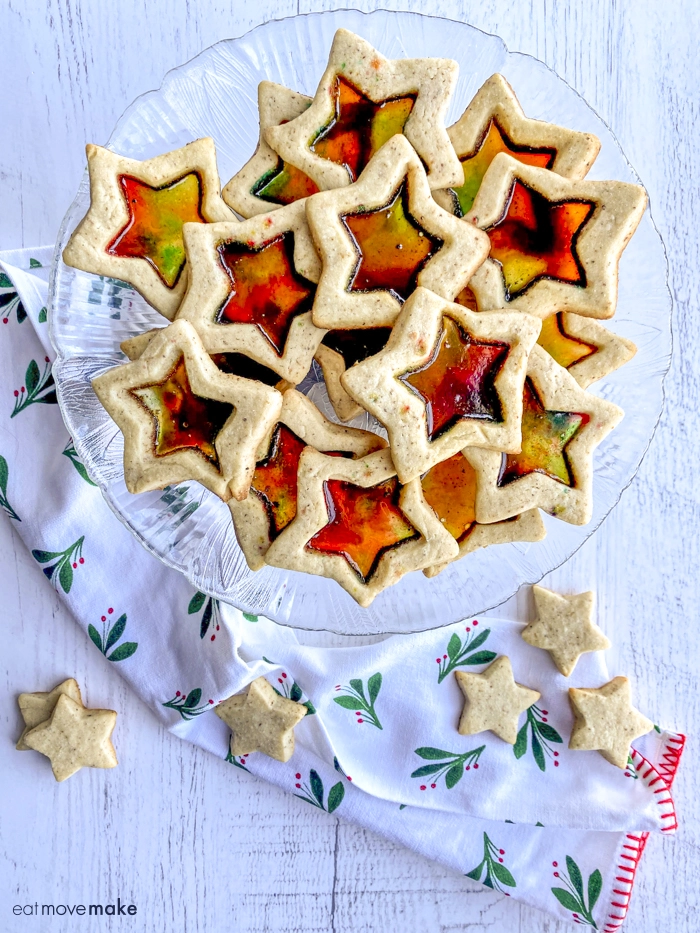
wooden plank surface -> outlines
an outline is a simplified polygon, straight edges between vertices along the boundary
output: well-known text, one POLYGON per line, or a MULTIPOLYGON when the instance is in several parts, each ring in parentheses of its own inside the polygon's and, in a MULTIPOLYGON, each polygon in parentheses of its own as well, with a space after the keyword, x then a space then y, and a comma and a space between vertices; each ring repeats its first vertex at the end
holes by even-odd
MULTIPOLYGON (((3 870, 0 885, 0 931, 77 929, 56 919, 48 926, 11 917, 13 904, 105 901, 118 896, 139 906, 129 929, 206 933, 279 931, 360 933, 408 928, 430 933, 457 930, 553 933, 570 928, 348 824, 335 820, 168 735, 79 632, 7 521, 0 520, 0 603, 3 607, 0 804, 3 870), (14 699, 21 690, 46 687, 75 672, 86 685, 87 702, 120 710, 119 779, 106 784, 101 773, 84 773, 65 787, 48 782, 43 760, 12 751, 20 722, 14 699)), ((602 623, 613 636, 621 666, 634 678, 639 706, 656 720, 697 736, 700 714, 697 686, 700 487, 693 478, 700 448, 697 434, 700 360, 697 281, 700 151, 697 37, 700 31, 700 6, 693 0, 614 2, 610 0, 512 0, 387 2, 383 7, 411 9, 461 20, 502 36, 509 48, 536 55, 570 82, 611 126, 649 191, 654 218, 667 247, 674 307, 675 348, 664 415, 640 473, 596 536, 546 582, 563 590, 597 589, 602 623)), ((3 44, 0 60, 0 185, 0 249, 52 242, 83 171, 85 141, 103 142, 124 108, 139 94, 158 85, 164 73, 219 39, 235 36, 272 17, 337 7, 322 0, 224 0, 87 3, 82 0, 5 0, 0 4, 3 44)), ((675 839, 650 840, 626 928, 637 933, 697 931, 700 786, 693 742, 676 783, 682 829, 675 839)), ((529 607, 524 594, 498 613, 523 618, 529 607)), ((91 929, 112 929, 111 921, 91 919, 91 929)), ((378 4, 356 0, 354 5, 368 11, 378 4)))

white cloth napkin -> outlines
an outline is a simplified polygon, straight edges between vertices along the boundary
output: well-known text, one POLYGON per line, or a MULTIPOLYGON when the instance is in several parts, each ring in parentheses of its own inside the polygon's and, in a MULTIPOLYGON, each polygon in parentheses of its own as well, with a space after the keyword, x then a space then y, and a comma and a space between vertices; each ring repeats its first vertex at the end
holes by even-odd
POLYGON ((557 672, 547 653, 526 644, 520 637, 521 624, 487 618, 472 619, 428 633, 391 637, 370 646, 323 648, 301 645, 293 630, 247 615, 195 591, 185 579, 149 555, 115 518, 78 460, 55 403, 45 306, 51 247, 0 253, 0 505, 92 641, 172 731, 238 766, 279 785, 312 805, 361 824, 508 895, 599 930, 615 930, 624 919, 636 869, 649 832, 674 832, 676 820, 670 789, 685 737, 656 728, 636 743, 626 772, 612 766, 597 753, 568 751, 572 719, 566 692, 569 686, 598 686, 610 679, 602 653, 586 654, 568 681, 557 672), (230 756, 228 730, 212 708, 262 674, 283 694, 309 704, 309 712, 296 729, 296 751, 287 765, 254 753, 242 759, 230 756), (455 731, 463 701, 453 670, 479 671, 501 653, 510 656, 516 681, 538 690, 542 698, 522 717, 519 740, 513 748, 489 733, 464 738, 455 731))

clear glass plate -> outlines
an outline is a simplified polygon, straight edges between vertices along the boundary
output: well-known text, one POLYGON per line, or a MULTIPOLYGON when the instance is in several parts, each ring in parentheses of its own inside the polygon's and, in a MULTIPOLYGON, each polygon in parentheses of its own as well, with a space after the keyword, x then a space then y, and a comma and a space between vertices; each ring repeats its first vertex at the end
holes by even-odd
MULTIPOLYGON (((314 576, 268 568, 252 574, 237 544, 227 506, 195 482, 140 495, 128 494, 123 480, 123 438, 92 392, 90 380, 98 372, 125 360, 118 346, 127 337, 166 322, 126 284, 80 272, 63 265, 60 256, 70 234, 89 206, 89 190, 85 176, 58 236, 50 293, 51 334, 58 356, 54 369, 60 407, 78 452, 112 510, 150 552, 184 574, 199 589, 245 610, 300 629, 329 630, 349 635, 420 631, 444 625, 500 604, 525 583, 532 583, 569 558, 598 527, 635 475, 655 429, 663 406, 663 380, 671 359, 670 300, 664 248, 648 211, 621 261, 618 310, 611 327, 639 345, 636 357, 619 371, 593 386, 592 391, 621 405, 625 419, 595 452, 594 517, 586 527, 576 527, 546 516, 547 539, 535 544, 506 544, 478 551, 455 563, 432 581, 415 572, 379 596, 369 609, 361 609, 335 582, 314 576)), ((257 84, 267 78, 312 96, 323 71, 335 30, 342 26, 361 34, 389 58, 434 56, 454 58, 460 64, 460 77, 447 122, 455 122, 483 81, 497 70, 507 76, 528 115, 597 134, 603 145, 589 178, 639 181, 610 130, 574 90, 536 58, 508 52, 501 40, 468 25, 413 13, 340 11, 298 16, 261 25, 243 37, 219 43, 167 74, 160 88, 137 99, 119 121, 109 141, 110 149, 143 160, 209 134, 215 139, 222 181, 226 181, 246 162, 258 143, 257 84)), ((303 386, 324 407, 325 393, 314 373, 303 386)))

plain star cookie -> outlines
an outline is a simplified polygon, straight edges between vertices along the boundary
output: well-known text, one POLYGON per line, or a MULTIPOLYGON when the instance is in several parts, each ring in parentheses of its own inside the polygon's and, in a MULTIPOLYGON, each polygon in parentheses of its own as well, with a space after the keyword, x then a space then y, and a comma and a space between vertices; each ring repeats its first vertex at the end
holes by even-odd
POLYGON ((568 747, 575 750, 597 750, 612 764, 622 769, 627 767, 631 743, 634 739, 646 734, 654 728, 653 723, 631 705, 630 681, 625 677, 619 676, 599 688, 569 688, 569 698, 575 720, 568 747))
POLYGON ((120 156, 107 149, 90 144, 86 148, 90 181, 91 207, 74 232, 63 253, 63 262, 87 272, 127 281, 160 313, 172 320, 185 292, 187 279, 182 230, 186 222, 204 224, 236 219, 221 197, 214 141, 204 137, 182 148, 145 161, 140 161, 120 156))
POLYGON ((425 288, 418 288, 405 303, 384 350, 347 370, 340 380, 347 393, 386 427, 399 480, 406 483, 467 446, 484 446, 497 450, 516 451, 520 450, 523 386, 530 353, 540 331, 540 321, 528 315, 503 312, 477 313, 445 300, 425 288))
POLYGON ((332 329, 387 327, 393 324, 404 302, 418 284, 450 301, 462 290, 489 253, 489 241, 485 234, 439 207, 432 198, 422 162, 405 137, 396 135, 373 157, 357 182, 348 187, 319 193, 305 202, 308 222, 322 261, 322 270, 314 303, 313 318, 317 326, 332 329))
POLYGON ((452 209, 461 217, 470 211, 487 169, 498 153, 505 152, 524 164, 548 169, 570 179, 580 179, 585 176, 599 152, 601 142, 595 136, 526 117, 511 86, 501 74, 493 74, 480 88, 458 121, 448 129, 449 137, 462 165, 464 178, 463 183, 446 191, 435 192, 436 199, 447 209, 452 209))
POLYGON ((501 152, 490 165, 472 207, 464 219, 486 232, 490 240, 489 258, 471 280, 469 286, 481 308, 490 309, 506 306, 544 318, 555 312, 564 311, 601 319, 613 317, 616 307, 619 258, 640 221, 647 203, 646 193, 641 186, 615 181, 572 181, 545 169, 525 165, 501 152), (489 275, 490 266, 499 266, 500 277, 489 275))
POLYGON ((295 517, 297 510, 297 474, 301 453, 307 445, 321 452, 359 458, 386 446, 386 440, 370 432, 338 425, 327 420, 310 399, 293 389, 289 389, 284 394, 281 412, 277 423, 260 446, 248 496, 242 501, 230 500, 229 505, 238 542, 251 570, 258 570, 264 566, 266 554, 271 544, 295 517))
POLYGON ((320 266, 306 223, 304 204, 299 202, 239 223, 185 226, 184 236, 190 269, 188 288, 176 318, 192 323, 209 353, 242 353, 273 370, 294 386, 306 376, 325 331, 313 325, 312 312, 320 266))
POLYGON ((335 35, 327 66, 310 107, 301 116, 283 125, 271 126, 264 131, 265 140, 285 161, 298 167, 323 190, 340 187, 355 181, 375 153, 395 134, 404 134, 425 164, 431 188, 442 188, 461 183, 462 170, 444 126, 446 111, 457 80, 458 66, 453 60, 435 58, 388 60, 363 39, 344 29, 339 29, 335 35))
POLYGON ((235 695, 223 701, 216 707, 215 712, 229 727, 233 734, 230 751, 233 756, 247 755, 256 751, 282 762, 289 761, 294 751, 294 728, 306 714, 307 710, 305 706, 278 695, 264 677, 259 677, 250 684, 246 693, 235 695))
POLYGON ((560 365, 567 369, 581 387, 585 388, 619 368, 634 357, 638 348, 633 342, 614 333, 596 320, 572 313, 558 312, 544 319, 538 342, 560 365))
POLYGON ((604 650, 610 647, 610 642, 593 620, 594 594, 589 592, 567 596, 561 595, 536 585, 532 589, 538 617, 523 629, 520 636, 529 644, 547 651, 560 672, 567 678, 571 675, 580 656, 586 652, 604 650))
POLYGON ((494 661, 480 674, 456 671, 455 675, 459 686, 465 698, 465 703, 457 731, 462 735, 472 735, 489 730, 512 746, 516 743, 519 716, 540 698, 540 693, 515 682, 510 661, 507 656, 501 656, 494 661))
POLYGON ((287 123, 297 117, 311 105, 311 98, 269 81, 261 81, 258 87, 258 99, 260 134, 258 146, 253 156, 226 185, 222 192, 223 200, 245 219, 300 200, 318 192, 319 188, 306 174, 281 158, 265 141, 264 134, 267 128, 287 123))
POLYGON ((328 456, 306 447, 299 460, 296 517, 273 542, 266 556, 266 563, 286 569, 302 571, 335 579, 362 607, 368 606, 381 591, 397 582, 405 574, 457 556, 458 545, 424 500, 418 479, 404 485, 399 484, 389 450, 381 450, 356 460, 328 456))
MULTIPOLYGON (((459 552, 454 561, 486 546, 516 542, 536 542, 546 537, 546 530, 538 509, 530 509, 515 517, 491 524, 478 524, 475 514, 476 492, 476 472, 460 451, 450 458, 435 465, 420 478, 423 495, 445 528, 458 542, 459 552)), ((425 577, 432 578, 445 569, 452 560, 431 566, 423 571, 425 577)))
POLYGON ((16 750, 28 750, 31 748, 24 741, 26 734, 37 725, 48 720, 55 707, 59 697, 65 694, 77 703, 82 705, 81 691, 77 682, 74 678, 69 678, 55 687, 51 692, 21 693, 18 698, 18 705, 25 724, 25 727, 16 745, 16 750))
POLYGON ((208 355, 192 326, 185 321, 177 321, 155 334, 137 360, 113 368, 92 380, 93 389, 124 435, 124 472, 126 485, 130 492, 141 492, 188 480, 197 480, 225 501, 247 495, 255 465, 257 448, 277 420, 282 404, 282 393, 263 383, 222 372, 208 355))
POLYGON ((465 448, 464 454, 477 472, 476 518, 478 522, 491 523, 511 517, 533 507, 538 507, 559 519, 575 524, 586 524, 592 516, 593 451, 623 417, 622 409, 581 389, 571 375, 554 361, 541 347, 536 346, 531 351, 523 395, 522 444, 520 453, 510 454, 475 448, 465 448))
POLYGON ((114 768, 118 763, 111 738, 118 714, 112 710, 88 709, 65 694, 61 694, 49 719, 27 732, 24 738, 28 748, 41 752, 50 759, 53 772, 57 781, 64 781, 83 767, 114 768))

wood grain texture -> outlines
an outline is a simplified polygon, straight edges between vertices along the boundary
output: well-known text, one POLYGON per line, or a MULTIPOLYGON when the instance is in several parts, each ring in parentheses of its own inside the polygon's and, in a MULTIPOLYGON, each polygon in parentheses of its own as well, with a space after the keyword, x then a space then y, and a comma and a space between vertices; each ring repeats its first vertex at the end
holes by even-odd
MULTIPOLYGON (((0 804, 0 846, 4 868, 0 885, 0 931, 40 929, 38 921, 13 919, 12 904, 129 899, 139 905, 132 931, 358 933, 408 928, 430 933, 461 930, 560 933, 572 927, 497 895, 373 835, 329 817, 165 733, 77 629, 7 521, 0 520, 0 589, 3 611, 0 804), (90 704, 116 708, 120 714, 115 738, 121 766, 109 774, 83 772, 65 785, 55 785, 42 758, 13 752, 21 721, 13 698, 23 690, 44 689, 77 672, 90 704)), ((471 23, 504 39, 509 48, 538 56, 574 86, 610 125, 649 191, 653 216, 667 247, 674 307, 675 348, 664 416, 639 474, 601 530, 545 584, 563 591, 597 590, 600 624, 616 644, 611 662, 634 678, 637 705, 657 721, 696 736, 700 730, 697 668, 700 645, 697 627, 700 495, 691 470, 700 452, 697 430, 700 387, 697 278, 700 153, 700 71, 696 52, 700 7, 694 0, 620 2, 613 0, 425 0, 421 3, 384 1, 384 7, 419 10, 471 23)), ((2 5, 3 54, 0 58, 0 178, 4 198, 0 221, 0 249, 52 242, 83 171, 85 141, 104 142, 121 112, 139 94, 159 85, 164 73, 219 39, 239 35, 268 18, 337 7, 331 0, 259 0, 255 4, 220 0, 89 3, 79 0, 6 0, 2 5)), ((682 827, 677 838, 650 840, 626 925, 631 932, 697 931, 697 877, 700 870, 700 771, 692 742, 679 775, 676 796, 682 827)), ((525 592, 496 613, 525 619, 531 608, 525 592)), ((46 930, 72 931, 75 927, 56 918, 46 930)), ((378 4, 355 0, 353 5, 368 11, 378 4)))

